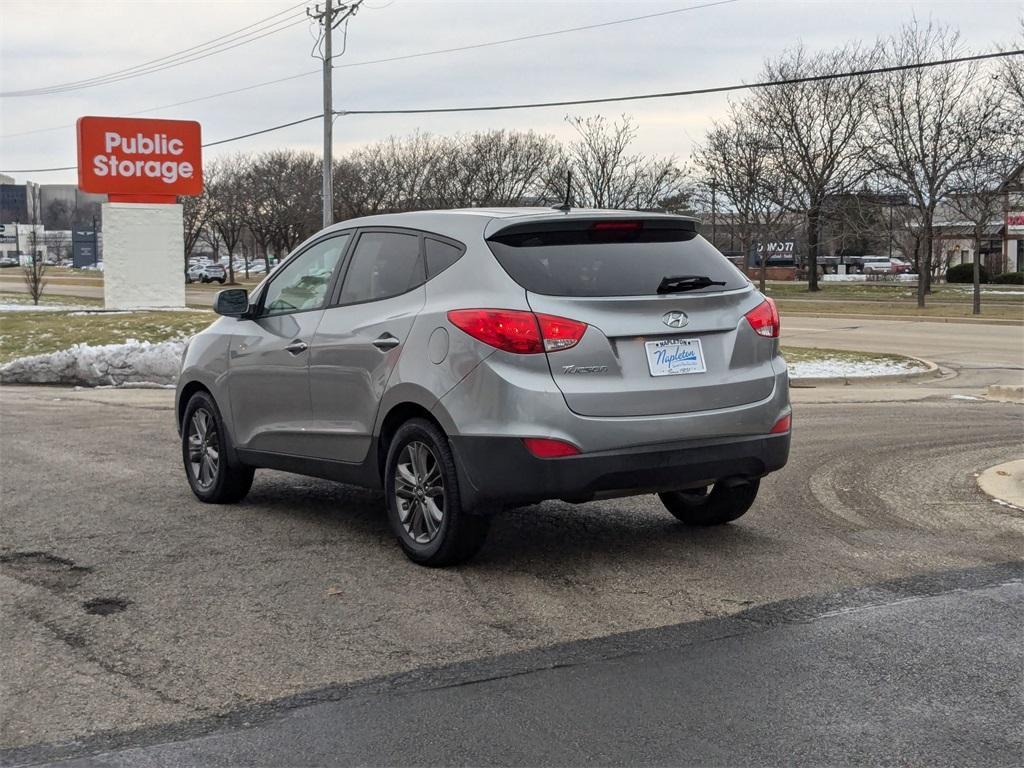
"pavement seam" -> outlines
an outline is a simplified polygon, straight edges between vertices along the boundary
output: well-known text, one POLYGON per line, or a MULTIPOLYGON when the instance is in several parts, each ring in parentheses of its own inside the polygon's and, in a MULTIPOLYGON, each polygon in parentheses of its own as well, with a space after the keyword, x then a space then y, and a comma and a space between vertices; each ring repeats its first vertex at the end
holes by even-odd
POLYGON ((364 696, 391 694, 456 687, 622 658, 632 655, 710 643, 787 624, 804 624, 841 615, 843 611, 876 609, 906 601, 1024 582, 1024 561, 1018 560, 965 569, 924 574, 818 596, 795 598, 748 608, 737 614, 565 643, 478 660, 431 667, 334 686, 329 686, 215 715, 129 731, 99 733, 79 741, 0 750, 0 765, 27 765, 75 757, 86 757, 116 750, 188 740, 225 729, 243 729, 257 722, 287 716, 296 709, 364 696))

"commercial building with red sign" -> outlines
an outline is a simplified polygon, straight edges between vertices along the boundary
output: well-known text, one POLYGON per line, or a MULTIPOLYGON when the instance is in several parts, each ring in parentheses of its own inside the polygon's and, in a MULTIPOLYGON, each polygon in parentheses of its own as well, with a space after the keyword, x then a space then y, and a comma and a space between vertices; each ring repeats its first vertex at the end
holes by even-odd
POLYGON ((201 132, 199 122, 189 121, 87 116, 77 121, 79 188, 86 192, 106 193, 112 202, 174 203, 176 196, 198 195, 203 191, 201 132))

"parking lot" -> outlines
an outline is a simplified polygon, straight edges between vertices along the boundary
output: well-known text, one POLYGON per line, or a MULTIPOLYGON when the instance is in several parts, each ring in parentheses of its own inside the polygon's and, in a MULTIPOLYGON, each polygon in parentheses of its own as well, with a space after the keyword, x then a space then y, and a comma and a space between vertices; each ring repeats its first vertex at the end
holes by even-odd
POLYGON ((499 516, 481 556, 458 570, 426 570, 411 565, 391 541, 378 494, 280 473, 260 472, 249 498, 239 506, 209 507, 195 501, 182 477, 169 391, 5 388, 0 405, 5 430, 0 588, 3 607, 3 745, 12 748, 58 744, 102 734, 219 717, 258 704, 361 680, 571 641, 734 614, 762 604, 896 579, 1020 560, 1023 514, 991 502, 976 487, 974 473, 1019 454, 1020 405, 956 399, 939 385, 795 390, 794 451, 786 470, 766 479, 755 507, 740 523, 714 530, 684 529, 650 496, 573 506, 555 501, 499 516))

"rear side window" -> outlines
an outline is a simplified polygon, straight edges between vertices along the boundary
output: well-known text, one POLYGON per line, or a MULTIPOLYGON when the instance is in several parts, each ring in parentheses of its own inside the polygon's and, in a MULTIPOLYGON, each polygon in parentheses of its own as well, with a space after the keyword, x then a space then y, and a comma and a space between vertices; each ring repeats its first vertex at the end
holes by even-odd
POLYGON ((501 265, 515 281, 530 292, 547 295, 586 297, 654 295, 665 277, 702 276, 724 284, 691 291, 695 293, 726 291, 744 287, 749 283, 739 270, 693 230, 632 222, 601 222, 581 224, 576 221, 572 230, 543 229, 536 231, 523 230, 521 225, 508 234, 500 232, 488 239, 488 245, 501 265))
POLYGON ((402 294, 422 284, 425 280, 425 272, 417 235, 391 232, 365 232, 359 238, 346 273, 339 303, 344 304, 378 300, 402 294))
POLYGON ((428 237, 425 240, 425 250, 427 270, 427 280, 431 279, 455 263, 464 254, 464 248, 428 237))

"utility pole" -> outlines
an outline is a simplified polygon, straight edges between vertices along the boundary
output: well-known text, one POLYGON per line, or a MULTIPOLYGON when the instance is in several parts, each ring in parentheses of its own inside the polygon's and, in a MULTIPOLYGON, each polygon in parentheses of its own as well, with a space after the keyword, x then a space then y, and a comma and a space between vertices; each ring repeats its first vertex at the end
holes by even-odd
POLYGON ((325 0, 323 7, 317 3, 314 11, 307 10, 307 15, 321 23, 323 27, 323 48, 322 52, 323 70, 322 78, 323 94, 323 145, 322 191, 323 227, 329 227, 333 222, 333 135, 332 48, 332 32, 340 24, 356 13, 363 0, 357 0, 353 3, 334 6, 333 0, 325 0))

